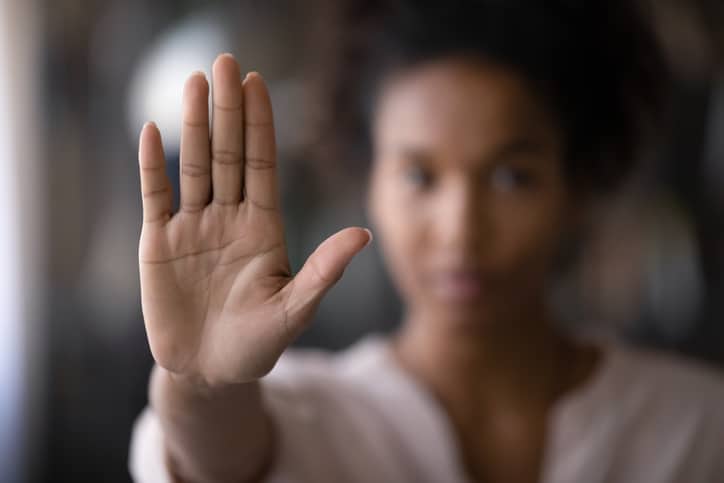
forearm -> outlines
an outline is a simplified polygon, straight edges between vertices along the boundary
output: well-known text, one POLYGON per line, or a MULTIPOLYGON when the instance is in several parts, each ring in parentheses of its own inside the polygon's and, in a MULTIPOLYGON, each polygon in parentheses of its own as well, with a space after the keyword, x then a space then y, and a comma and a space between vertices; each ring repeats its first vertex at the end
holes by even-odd
POLYGON ((152 372, 150 391, 151 405, 159 418, 163 431, 170 468, 181 480, 196 483, 236 483, 253 479, 269 462, 272 450, 272 433, 270 421, 262 406, 260 384, 257 382, 228 387, 220 390, 204 391, 184 380, 173 376, 157 365, 152 372))

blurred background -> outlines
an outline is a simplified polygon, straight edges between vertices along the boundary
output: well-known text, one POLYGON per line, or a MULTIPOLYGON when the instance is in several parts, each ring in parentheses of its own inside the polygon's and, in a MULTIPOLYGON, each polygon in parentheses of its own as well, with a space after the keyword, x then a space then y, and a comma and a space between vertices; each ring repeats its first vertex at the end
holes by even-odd
MULTIPOLYGON (((314 138, 306 129, 316 109, 309 101, 309 72, 317 54, 308 40, 330 20, 320 3, 299 0, 233 1, 159 0, 0 0, 0 379, 0 482, 128 482, 127 455, 132 422, 146 403, 147 378, 152 362, 145 337, 139 299, 137 248, 141 216, 137 162, 137 135, 144 120, 155 119, 164 135, 170 176, 177 173, 181 87, 185 76, 197 68, 208 72, 216 53, 233 52, 245 70, 261 71, 270 84, 277 123, 287 236, 294 269, 328 235, 344 226, 366 223, 362 202, 364 190, 356 176, 346 176, 343 159, 336 172, 321 172, 307 153, 314 138)), ((678 352, 724 368, 724 154, 724 4, 719 0, 659 0, 653 5, 656 28, 675 78, 665 132, 650 149, 640 171, 601 211, 598 232, 584 248, 581 262, 561 289, 563 308, 578 328, 678 352)), ((298 340, 297 345, 340 349, 366 332, 392 330, 400 314, 399 303, 374 250, 366 250, 320 307, 315 325, 298 340)))

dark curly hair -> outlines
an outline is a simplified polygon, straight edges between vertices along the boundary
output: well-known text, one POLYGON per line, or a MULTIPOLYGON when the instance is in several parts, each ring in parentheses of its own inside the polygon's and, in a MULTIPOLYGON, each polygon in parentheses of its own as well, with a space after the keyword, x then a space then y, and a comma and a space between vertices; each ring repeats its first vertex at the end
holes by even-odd
POLYGON ((324 58, 321 102, 325 107, 322 121, 328 142, 319 139, 317 154, 329 159, 370 159, 370 112, 381 81, 393 71, 408 68, 422 62, 454 56, 490 61, 518 73, 552 110, 567 136, 568 142, 564 166, 567 179, 578 189, 602 191, 613 187, 631 171, 646 132, 661 113, 666 74, 663 61, 645 11, 635 0, 344 0, 337 3, 337 30, 322 52, 324 58))

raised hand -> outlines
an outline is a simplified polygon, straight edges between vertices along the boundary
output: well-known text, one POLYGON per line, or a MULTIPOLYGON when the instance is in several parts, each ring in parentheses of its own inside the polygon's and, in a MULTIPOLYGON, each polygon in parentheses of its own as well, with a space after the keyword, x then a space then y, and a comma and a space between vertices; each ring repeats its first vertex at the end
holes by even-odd
POLYGON ((139 156, 143 202, 143 223, 139 253, 143 313, 151 351, 158 364, 172 373, 211 387, 254 381, 269 372, 283 351, 309 322, 322 296, 341 276, 350 259, 370 241, 371 233, 361 228, 346 228, 327 239, 315 250, 295 277, 291 275, 284 237, 278 188, 273 119, 269 94, 261 76, 252 72, 242 81, 237 63, 229 54, 219 56, 213 66, 213 122, 209 136, 208 96, 210 87, 202 73, 191 74, 184 87, 181 153, 180 211, 171 213, 172 188, 165 172, 165 162, 160 133, 153 123, 146 124, 141 132, 139 156))

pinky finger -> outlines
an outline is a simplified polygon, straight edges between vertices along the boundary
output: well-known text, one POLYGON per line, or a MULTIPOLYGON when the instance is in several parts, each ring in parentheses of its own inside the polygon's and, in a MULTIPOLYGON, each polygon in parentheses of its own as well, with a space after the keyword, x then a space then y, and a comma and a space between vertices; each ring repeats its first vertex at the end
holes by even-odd
POLYGON ((166 174, 165 160, 160 133, 158 129, 154 123, 149 122, 144 125, 141 132, 139 146, 139 162, 143 211, 143 223, 150 223, 167 221, 171 214, 172 196, 171 184, 166 174))

